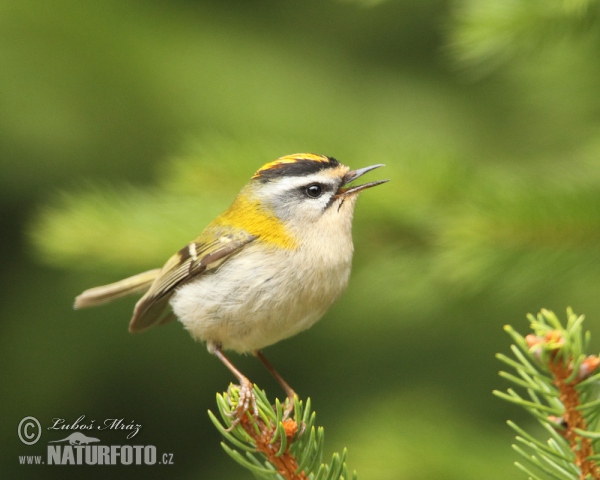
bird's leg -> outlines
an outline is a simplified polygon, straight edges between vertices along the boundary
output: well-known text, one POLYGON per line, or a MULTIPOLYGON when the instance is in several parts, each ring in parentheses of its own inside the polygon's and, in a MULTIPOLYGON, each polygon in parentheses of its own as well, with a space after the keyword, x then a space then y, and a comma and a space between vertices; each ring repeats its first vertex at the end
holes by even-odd
POLYGON ((257 350, 255 353, 256 355, 267 369, 281 386, 284 390, 287 396, 288 404, 285 409, 283 419, 287 419, 291 413, 294 408, 296 393, 275 369, 272 364, 268 361, 261 351, 257 350))
POLYGON ((233 364, 223 353, 220 346, 216 346, 213 351, 214 355, 233 373, 240 383, 239 397, 234 420, 228 430, 232 430, 240 421, 243 416, 252 408, 252 412, 255 417, 258 415, 258 409, 255 396, 253 392, 253 383, 236 368, 233 364))

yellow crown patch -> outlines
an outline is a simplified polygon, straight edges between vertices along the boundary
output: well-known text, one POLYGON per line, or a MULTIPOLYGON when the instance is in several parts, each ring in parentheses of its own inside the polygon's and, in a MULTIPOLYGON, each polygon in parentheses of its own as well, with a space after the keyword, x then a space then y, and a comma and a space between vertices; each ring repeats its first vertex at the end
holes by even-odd
POLYGON ((337 166, 338 162, 334 159, 326 156, 309 153, 302 153, 298 154, 294 154, 285 156, 264 165, 253 175, 253 179, 263 176, 265 173, 278 168, 286 164, 292 164, 302 162, 323 164, 322 167, 331 166, 337 166))

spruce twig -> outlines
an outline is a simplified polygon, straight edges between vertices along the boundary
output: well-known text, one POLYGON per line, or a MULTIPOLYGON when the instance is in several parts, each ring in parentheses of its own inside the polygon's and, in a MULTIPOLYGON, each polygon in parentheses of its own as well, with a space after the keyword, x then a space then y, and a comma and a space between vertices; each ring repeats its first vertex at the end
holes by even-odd
MULTIPOLYGON (((553 313, 543 309, 537 317, 529 316, 533 333, 523 337, 510 326, 504 327, 516 344, 511 347, 516 360, 502 355, 496 357, 517 371, 518 377, 502 371, 500 375, 518 386, 526 389, 527 398, 509 388, 507 393, 495 391, 496 396, 520 405, 536 417, 550 436, 545 445, 513 422, 507 422, 518 434, 517 441, 528 450, 516 445, 512 446, 529 464, 553 478, 579 480, 600 479, 599 455, 594 444, 600 437, 598 429, 600 414, 600 401, 597 388, 600 375, 594 373, 600 364, 599 356, 586 354, 590 338, 589 332, 583 333, 582 326, 583 316, 577 316, 569 308, 566 328, 553 313)), ((541 478, 522 464, 516 463, 517 467, 526 473, 531 478, 541 478)))
POLYGON ((309 398, 305 404, 296 398, 294 406, 294 418, 283 419, 285 407, 277 399, 275 405, 271 405, 265 393, 255 385, 253 391, 256 399, 258 411, 255 417, 249 412, 245 413, 237 424, 230 430, 236 411, 239 394, 239 386, 231 385, 226 393, 217 395, 217 405, 222 420, 220 421, 212 412, 208 412, 212 421, 228 443, 222 441, 222 447, 235 461, 252 472, 257 478, 272 480, 357 480, 355 471, 350 476, 345 462, 346 452, 345 448, 341 455, 336 453, 329 464, 322 463, 324 440, 324 431, 322 427, 315 428, 314 424, 316 415, 311 409, 311 403, 309 398))

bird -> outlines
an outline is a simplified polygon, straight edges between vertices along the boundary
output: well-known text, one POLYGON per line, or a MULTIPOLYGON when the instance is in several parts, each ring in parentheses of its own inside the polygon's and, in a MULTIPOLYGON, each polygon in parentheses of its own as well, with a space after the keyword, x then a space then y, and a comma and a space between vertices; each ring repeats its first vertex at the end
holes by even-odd
POLYGON ((153 269, 111 284, 88 289, 76 297, 74 308, 79 309, 103 304, 126 295, 144 293, 136 304, 129 326, 129 332, 140 332, 177 318, 194 339, 206 343, 208 351, 216 356, 240 382, 238 418, 251 407, 256 411, 252 382, 240 372, 223 352, 228 350, 256 355, 287 393, 289 410, 293 406, 295 392, 264 356, 262 349, 307 329, 320 319, 345 290, 349 281, 353 253, 352 226, 355 204, 360 192, 388 181, 380 180, 360 185, 351 184, 361 176, 384 165, 378 164, 354 170, 330 156, 306 153, 283 156, 262 166, 241 190, 230 207, 206 227, 198 237, 175 253, 161 268, 153 269))

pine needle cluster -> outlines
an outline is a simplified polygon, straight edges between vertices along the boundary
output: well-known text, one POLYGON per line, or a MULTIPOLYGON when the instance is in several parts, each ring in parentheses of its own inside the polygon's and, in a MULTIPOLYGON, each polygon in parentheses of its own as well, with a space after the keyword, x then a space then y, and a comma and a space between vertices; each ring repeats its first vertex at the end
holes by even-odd
POLYGON ((357 480, 356 471, 350 474, 345 462, 346 449, 341 454, 335 453, 329 464, 322 463, 324 446, 324 427, 315 427, 315 412, 311 411, 311 403, 309 398, 305 404, 296 397, 294 407, 294 418, 285 418, 283 405, 277 399, 274 406, 270 404, 265 392, 255 385, 253 390, 258 410, 254 416, 249 411, 243 415, 238 423, 234 423, 239 397, 239 386, 231 385, 226 393, 217 395, 217 405, 222 421, 209 411, 210 418, 227 442, 222 442, 222 447, 232 459, 252 472, 257 478, 267 480, 357 480))
POLYGON ((600 362, 599 356, 587 354, 590 342, 590 333, 582 330, 583 316, 577 316, 569 308, 565 327, 552 311, 543 310, 536 316, 528 316, 534 333, 523 337, 510 326, 504 327, 515 343, 511 348, 514 358, 499 354, 497 359, 516 370, 517 375, 500 371, 502 377, 525 389, 526 395, 509 388, 506 393, 495 390, 494 395, 523 407, 537 419, 548 436, 545 443, 512 422, 507 422, 518 434, 514 448, 527 462, 515 464, 533 480, 545 478, 564 480, 579 480, 600 479, 599 429, 600 407, 599 391, 600 373, 596 373, 600 362), (544 474, 548 477, 539 477, 544 474))

